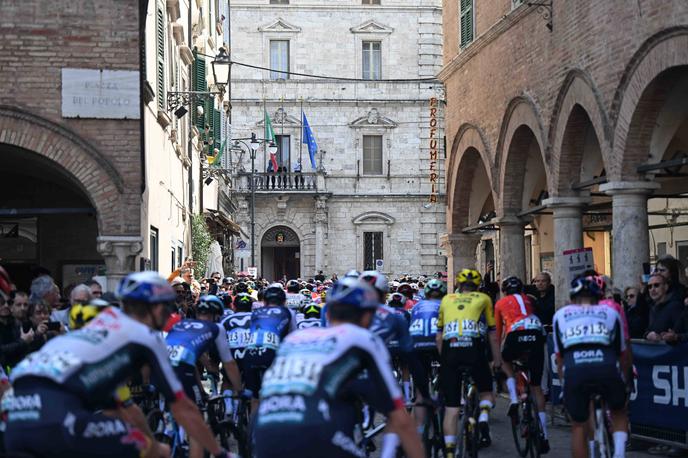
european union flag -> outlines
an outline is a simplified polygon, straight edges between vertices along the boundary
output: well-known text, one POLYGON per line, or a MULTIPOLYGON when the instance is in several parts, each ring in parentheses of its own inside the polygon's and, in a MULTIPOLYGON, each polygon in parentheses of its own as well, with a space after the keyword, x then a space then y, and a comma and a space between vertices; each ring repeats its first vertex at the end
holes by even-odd
POLYGON ((312 131, 310 127, 307 119, 305 113, 302 112, 303 133, 302 138, 302 143, 306 144, 308 147, 311 165, 314 170, 316 169, 316 165, 315 156, 317 152, 318 148, 312 131))

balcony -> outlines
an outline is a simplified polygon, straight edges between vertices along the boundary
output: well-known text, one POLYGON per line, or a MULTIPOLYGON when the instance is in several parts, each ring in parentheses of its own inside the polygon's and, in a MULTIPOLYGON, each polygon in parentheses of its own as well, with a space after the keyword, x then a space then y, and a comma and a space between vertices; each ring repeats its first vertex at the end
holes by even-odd
MULTIPOLYGON (((267 193, 316 193, 318 190, 318 173, 255 173, 253 177, 253 187, 256 192, 267 193)), ((251 192, 252 188, 251 183, 251 173, 241 172, 238 174, 237 187, 237 191, 241 193, 251 192)))

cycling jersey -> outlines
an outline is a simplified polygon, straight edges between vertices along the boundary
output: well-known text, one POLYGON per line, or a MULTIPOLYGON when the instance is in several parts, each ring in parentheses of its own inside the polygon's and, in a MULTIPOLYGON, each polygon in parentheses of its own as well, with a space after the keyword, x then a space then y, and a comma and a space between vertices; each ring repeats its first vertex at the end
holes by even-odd
POLYGON ((437 325, 440 303, 440 299, 432 299, 428 300, 424 300, 418 303, 411 309, 410 316, 411 323, 409 329, 410 334, 413 342, 414 348, 419 349, 424 349, 428 348, 432 350, 436 349, 435 337, 438 331, 437 325))
POLYGON ((303 302, 304 302, 305 298, 302 294, 298 293, 286 293, 286 300, 285 305, 288 309, 293 310, 297 310, 301 307, 303 302))
POLYGON ((626 339, 621 318, 616 310, 607 304, 598 305, 569 305, 557 311, 554 316, 553 325, 555 352, 563 359, 564 371, 564 404, 572 419, 577 422, 585 422, 589 414, 588 404, 592 391, 601 392, 611 410, 617 410, 623 408, 625 401, 625 386, 618 368, 618 357, 626 348, 626 339))
POLYGON ((408 321, 405 314, 405 311, 384 305, 380 305, 377 309, 370 326, 370 331, 382 339, 390 353, 410 353, 413 349, 413 343, 410 336, 408 326, 408 321))
POLYGON ((245 353, 245 349, 249 346, 251 335, 250 326, 252 312, 238 312, 221 321, 221 326, 225 329, 229 347, 235 360, 239 361, 243 359, 245 353))
POLYGON ((350 324, 343 324, 330 328, 312 328, 296 332, 288 336, 278 350, 275 362, 265 374, 254 428, 256 455, 265 458, 312 458, 326 456, 330 458, 365 456, 352 436, 358 413, 354 399, 360 397, 384 414, 403 406, 400 390, 392 375, 390 357, 382 341, 367 330, 350 324), (351 383, 365 370, 368 375, 368 384, 351 383))
POLYGON ((267 307, 262 307, 252 312, 250 328, 251 334, 248 348, 265 348, 275 350, 288 332, 295 330, 295 313, 284 306, 269 306, 267 307))
POLYGON ((620 316, 623 328, 624 334, 627 340, 631 338, 630 337, 628 323, 624 309, 621 305, 612 299, 604 299, 599 301, 599 304, 607 305, 613 308, 620 316))
POLYGON ((169 358, 173 366, 178 366, 182 364, 195 367, 197 361, 200 356, 208 351, 214 346, 221 361, 232 361, 232 357, 225 334, 220 326, 216 323, 208 321, 191 319, 186 319, 175 324, 166 337, 167 348, 169 353, 169 358))
POLYGON ((453 346, 466 347, 472 346, 475 340, 481 339, 481 317, 485 317, 487 329, 492 331, 495 327, 495 322, 491 299, 486 294, 478 292, 450 294, 444 297, 441 303, 437 323, 438 331, 442 332, 443 340, 452 342, 453 346))
POLYGON ((500 340, 508 334, 515 331, 530 330, 542 332, 543 327, 539 319, 533 314, 534 310, 532 303, 527 296, 520 294, 513 294, 501 298, 495 305, 495 316, 497 336, 500 340))
POLYGON ((321 318, 306 318, 303 314, 299 313, 300 314, 296 314, 296 325, 297 329, 305 329, 313 327, 321 327, 321 318))

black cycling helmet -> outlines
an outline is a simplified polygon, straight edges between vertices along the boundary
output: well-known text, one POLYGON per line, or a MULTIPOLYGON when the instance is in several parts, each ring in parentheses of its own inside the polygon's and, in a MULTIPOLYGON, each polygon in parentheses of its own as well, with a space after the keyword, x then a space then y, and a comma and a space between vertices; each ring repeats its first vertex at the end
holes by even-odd
POLYGON ((301 286, 297 280, 291 279, 293 280, 289 280, 286 284, 286 288, 287 292, 292 293, 299 293, 301 286))
POLYGON ((286 301, 286 294, 280 283, 274 283, 264 290, 263 298, 265 305, 284 305, 286 301))
POLYGON ((320 318, 321 316, 321 309, 318 305, 314 304, 309 304, 302 307, 301 312, 307 318, 320 318))
POLYGON ((211 313, 217 315, 222 315, 224 308, 223 303, 221 299, 214 295, 207 295, 201 297, 199 303, 196 308, 198 313, 211 313))
POLYGON ((248 285, 243 281, 241 281, 234 286, 234 292, 235 294, 244 293, 248 293, 248 285))
POLYGON ((522 281, 518 277, 514 276, 510 276, 504 280, 501 285, 501 289, 503 293, 508 294, 519 294, 523 292, 524 285, 522 281))
POLYGON ((589 276, 580 276, 574 279, 571 283, 571 288, 569 291, 570 298, 573 299, 580 296, 598 299, 602 297, 605 292, 600 288, 599 281, 596 277, 591 275, 589 276))
POLYGON ((412 298, 414 294, 414 291, 412 286, 408 283, 401 283, 397 289, 398 292, 402 294, 408 298, 412 298))
POLYGON ((235 296, 233 304, 236 311, 250 311, 253 303, 253 298, 247 293, 240 293, 235 296))

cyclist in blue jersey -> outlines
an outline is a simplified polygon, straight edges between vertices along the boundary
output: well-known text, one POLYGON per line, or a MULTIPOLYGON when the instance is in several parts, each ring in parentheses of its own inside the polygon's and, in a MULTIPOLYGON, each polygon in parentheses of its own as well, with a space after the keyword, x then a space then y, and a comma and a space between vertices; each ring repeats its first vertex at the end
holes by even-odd
POLYGON ((272 363, 275 357, 276 351, 284 337, 290 332, 296 329, 296 323, 295 314, 285 306, 286 294, 280 283, 273 283, 264 292, 264 306, 253 311, 251 317, 250 331, 251 333, 247 351, 244 357, 244 375, 246 388, 253 393, 252 406, 252 412, 255 412, 258 406, 258 398, 262 381, 262 376, 265 371, 272 363))
MULTIPOLYGON (((222 301, 214 295, 202 296, 196 308, 197 319, 185 319, 175 324, 167 335, 166 342, 170 361, 178 378, 181 382, 187 396, 201 407, 203 390, 196 367, 200 357, 214 347, 218 354, 224 369, 235 390, 241 390, 241 379, 236 362, 232 356, 226 338, 225 330, 217 324, 216 320, 222 315, 223 307, 222 301)), ((201 458, 203 451, 199 443, 190 439, 190 458, 201 458)))
MULTIPOLYGON (((419 360, 413 348, 413 344, 409 332, 409 323, 403 308, 392 308, 384 304, 388 289, 388 282, 384 275, 376 271, 364 271, 359 278, 372 286, 378 295, 379 305, 371 323, 370 330, 383 340, 393 359, 398 359, 400 365, 407 368, 419 389, 421 396, 415 401, 420 402, 424 399, 429 399, 429 395, 427 378, 419 360)), ((395 454, 400 439, 393 432, 383 434, 383 445, 381 457, 386 458, 395 454)), ((405 400, 410 401, 411 397, 410 382, 404 380, 403 385, 405 400)))
POLYGON ((387 416, 389 427, 400 435, 406 455, 410 458, 424 457, 420 440, 404 407, 401 394, 392 374, 389 355, 380 339, 367 330, 379 300, 372 288, 359 280, 347 277, 334 285, 327 298, 330 327, 303 329, 287 336, 277 353, 274 363, 265 374, 261 395, 261 400, 254 427, 256 458, 358 458, 366 455, 358 446, 354 434, 357 416, 355 399, 362 398, 387 416), (361 385, 356 378, 365 371, 368 381, 361 385))

